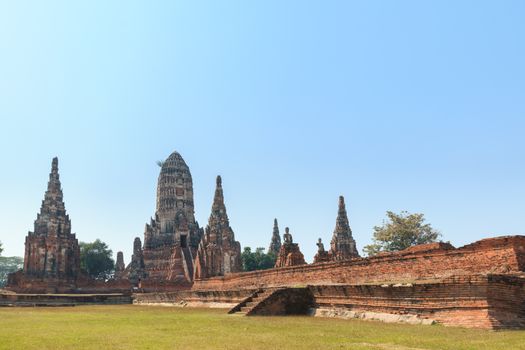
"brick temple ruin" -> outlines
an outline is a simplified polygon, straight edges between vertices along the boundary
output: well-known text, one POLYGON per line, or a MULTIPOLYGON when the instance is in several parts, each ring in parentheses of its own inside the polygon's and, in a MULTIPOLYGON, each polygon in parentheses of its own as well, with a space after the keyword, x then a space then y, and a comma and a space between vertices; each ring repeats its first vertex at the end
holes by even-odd
MULTIPOLYGON (((328 251, 319 237, 314 263, 308 264, 287 227, 281 241, 276 218, 268 252, 276 256, 275 269, 241 272, 240 243, 236 240, 227 215, 221 177, 217 177, 215 194, 208 223, 205 229, 200 227, 194 216, 193 185, 190 170, 180 154, 174 152, 162 164, 158 181, 156 213, 145 228, 143 245, 140 237, 134 238, 132 261, 125 267, 123 255, 118 253, 114 279, 107 281, 94 281, 85 276, 80 269, 78 243, 65 208, 58 172, 58 159, 53 159, 48 187, 32 232, 26 236, 24 269, 9 276, 7 289, 19 294, 0 293, 0 304, 15 304, 34 305, 39 298, 51 303, 68 302, 63 295, 53 294, 37 296, 23 293, 104 293, 123 292, 129 296, 133 290, 134 304, 218 307, 228 308, 230 313, 249 315, 307 314, 323 317, 358 318, 420 324, 440 323, 446 325, 493 329, 525 328, 525 236, 509 236, 486 239, 458 248, 443 242, 415 246, 399 252, 382 253, 372 257, 360 257, 351 231, 344 199, 340 196, 336 221, 328 251)), ((124 297, 98 294, 100 299, 116 298, 115 302, 127 302, 124 297)), ((74 300, 90 301, 78 295, 74 300)))
POLYGON ((40 212, 34 222, 34 232, 29 231, 25 243, 24 265, 23 270, 9 276, 9 285, 20 285, 27 289, 44 289, 52 292, 59 288, 73 289, 80 274, 80 251, 77 238, 71 231, 71 222, 66 212, 58 169, 58 160, 55 156, 52 161, 52 165, 47 188, 41 205, 40 212))

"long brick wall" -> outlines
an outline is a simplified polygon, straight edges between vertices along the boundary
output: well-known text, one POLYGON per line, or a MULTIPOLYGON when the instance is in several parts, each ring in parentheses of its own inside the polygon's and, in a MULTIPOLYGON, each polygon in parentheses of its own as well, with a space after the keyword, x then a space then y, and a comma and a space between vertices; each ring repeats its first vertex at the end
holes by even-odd
POLYGON ((352 284, 377 284, 383 282, 410 282, 419 280, 442 279, 452 276, 497 273, 515 273, 525 271, 525 236, 508 236, 481 240, 457 249, 446 243, 439 243, 417 246, 400 252, 384 254, 368 258, 359 258, 346 261, 321 263, 234 274, 202 280, 196 280, 193 286, 193 290, 220 290, 253 289, 261 287, 305 285, 352 284))
POLYGON ((227 308, 231 308, 250 296, 256 290, 244 289, 228 291, 187 291, 142 293, 133 294, 133 303, 137 305, 182 306, 183 307, 187 306, 192 307, 204 307, 227 308))
POLYGON ((508 328, 525 328, 525 278, 521 275, 492 275, 455 276, 439 281, 419 282, 414 284, 366 285, 348 285, 310 286, 318 311, 335 315, 344 315, 351 311, 355 314, 371 312, 398 315, 414 315, 421 319, 430 319, 445 325, 492 329, 508 328))
POLYGON ((28 294, 4 293, 0 291, 0 307, 5 306, 69 306, 93 304, 109 304, 113 305, 118 304, 129 304, 132 302, 130 294, 120 294, 116 293, 110 294, 28 294))

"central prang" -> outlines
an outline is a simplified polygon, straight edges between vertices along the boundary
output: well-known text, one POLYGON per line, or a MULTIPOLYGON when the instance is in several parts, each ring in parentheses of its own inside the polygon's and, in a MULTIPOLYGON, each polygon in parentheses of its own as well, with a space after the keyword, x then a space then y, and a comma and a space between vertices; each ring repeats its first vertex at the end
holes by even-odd
POLYGON ((192 282, 194 278, 202 278, 206 276, 216 276, 231 272, 237 272, 241 270, 240 257, 240 244, 235 241, 233 233, 229 225, 219 176, 216 193, 209 222, 206 231, 200 227, 194 215, 193 183, 189 168, 184 160, 178 152, 173 152, 165 161, 160 163, 161 169, 158 180, 156 210, 155 217, 150 219, 150 223, 145 226, 143 251, 133 253, 144 260, 135 262, 134 267, 143 266, 143 269, 136 270, 130 265, 127 270, 127 276, 134 276, 132 282, 136 285, 145 285, 156 286, 160 284, 184 287, 192 282))

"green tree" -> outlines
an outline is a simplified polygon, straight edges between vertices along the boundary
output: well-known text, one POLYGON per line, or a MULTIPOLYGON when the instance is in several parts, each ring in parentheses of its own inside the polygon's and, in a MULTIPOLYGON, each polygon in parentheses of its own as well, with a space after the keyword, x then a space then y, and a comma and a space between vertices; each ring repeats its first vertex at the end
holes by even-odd
POLYGON ((15 272, 23 268, 23 258, 19 257, 0 257, 0 288, 4 287, 7 282, 7 277, 9 273, 15 272))
POLYGON ((418 213, 411 214, 406 211, 397 214, 390 211, 386 212, 388 219, 382 226, 374 226, 373 243, 364 247, 363 251, 370 256, 374 255, 380 252, 386 252, 399 251, 415 245, 436 242, 441 235, 438 231, 433 229, 430 224, 425 223, 424 214, 418 213))
POLYGON ((269 269, 274 267, 276 259, 275 255, 270 253, 266 254, 264 251, 264 248, 260 247, 256 248, 255 252, 252 252, 250 247, 245 247, 241 255, 242 262, 244 271, 249 271, 269 269))
POLYGON ((112 252, 107 245, 107 244, 98 239, 91 243, 80 242, 80 258, 81 268, 91 277, 97 279, 106 279, 110 277, 114 271, 114 261, 112 258, 112 252))
POLYGON ((2 246, 2 242, 0 240, 0 256, 2 254, 3 250, 2 246))

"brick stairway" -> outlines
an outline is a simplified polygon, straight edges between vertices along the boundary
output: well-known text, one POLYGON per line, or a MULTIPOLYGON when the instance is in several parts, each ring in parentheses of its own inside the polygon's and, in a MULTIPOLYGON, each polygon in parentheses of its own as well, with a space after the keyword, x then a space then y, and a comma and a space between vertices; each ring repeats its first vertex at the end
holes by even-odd
POLYGON ((257 305, 271 296, 276 290, 274 289, 268 289, 266 290, 260 289, 257 291, 248 298, 243 301, 237 305, 227 313, 240 316, 249 316, 251 312, 257 305))

